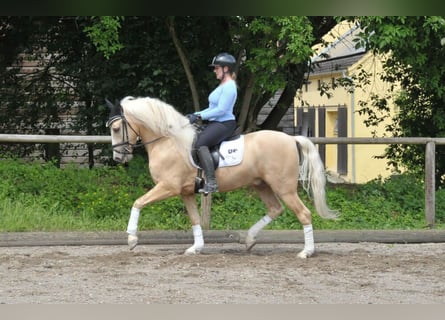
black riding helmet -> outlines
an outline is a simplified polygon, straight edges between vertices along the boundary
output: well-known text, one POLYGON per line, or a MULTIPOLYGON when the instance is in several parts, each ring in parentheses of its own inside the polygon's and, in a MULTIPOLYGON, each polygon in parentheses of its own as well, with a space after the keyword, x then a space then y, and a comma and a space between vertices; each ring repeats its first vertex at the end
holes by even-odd
POLYGON ((223 52, 217 55, 213 58, 212 62, 209 66, 213 67, 217 66, 221 66, 222 67, 227 66, 229 70, 229 72, 233 72, 233 70, 236 64, 236 59, 231 54, 223 52))

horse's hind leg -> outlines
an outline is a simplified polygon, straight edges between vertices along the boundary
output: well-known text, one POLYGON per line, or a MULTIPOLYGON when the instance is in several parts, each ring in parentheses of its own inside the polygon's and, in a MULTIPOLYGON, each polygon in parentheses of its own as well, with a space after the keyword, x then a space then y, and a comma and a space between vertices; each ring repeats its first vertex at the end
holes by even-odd
POLYGON ((268 184, 264 183, 260 183, 262 184, 253 186, 262 200, 266 206, 268 211, 266 215, 262 218, 248 230, 245 243, 246 245, 246 249, 249 250, 256 244, 256 237, 259 232, 268 224, 282 213, 284 209, 280 202, 278 198, 272 190, 268 184))
POLYGON ((296 192, 291 192, 280 196, 281 198, 286 204, 295 214, 300 222, 303 226, 304 234, 304 249, 297 255, 301 258, 305 258, 309 257, 314 253, 315 249, 313 234, 312 222, 312 218, 311 213, 307 207, 303 203, 296 192))

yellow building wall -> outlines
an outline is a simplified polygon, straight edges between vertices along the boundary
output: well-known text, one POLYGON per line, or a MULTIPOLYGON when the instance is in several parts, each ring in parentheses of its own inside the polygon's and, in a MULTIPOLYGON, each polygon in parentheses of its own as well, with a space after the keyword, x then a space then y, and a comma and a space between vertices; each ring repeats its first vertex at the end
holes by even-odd
MULTIPOLYGON (((326 95, 320 96, 319 85, 319 81, 331 84, 333 80, 331 80, 343 77, 342 70, 334 73, 317 76, 312 75, 308 79, 310 83, 306 89, 304 86, 295 99, 295 106, 307 105, 312 106, 336 106, 343 105, 347 107, 347 127, 348 137, 372 137, 374 130, 378 138, 384 135, 384 127, 389 121, 382 123, 377 127, 366 127, 364 122, 367 118, 366 115, 361 116, 357 112, 360 108, 358 104, 359 101, 365 101, 370 102, 371 93, 383 94, 387 89, 390 84, 382 82, 379 78, 379 74, 383 71, 381 61, 370 53, 366 53, 355 65, 345 70, 345 75, 351 77, 360 71, 359 66, 371 75, 371 83, 363 88, 356 87, 353 94, 349 93, 345 88, 341 87, 331 90, 332 96, 328 98, 326 95)), ((348 182, 357 183, 364 183, 379 176, 386 177, 392 173, 387 169, 386 159, 374 159, 375 156, 383 155, 387 145, 373 145, 367 144, 363 145, 359 144, 355 145, 350 144, 348 147, 348 166, 347 175, 340 177, 348 182)), ((337 170, 337 145, 326 145, 326 170, 335 174, 337 170)), ((336 107, 330 108, 326 108, 326 137, 335 137, 334 127, 337 114, 336 107)), ((316 119, 316 128, 315 133, 318 133, 318 119, 316 119)), ((393 114, 394 109, 390 101, 390 109, 393 114)))

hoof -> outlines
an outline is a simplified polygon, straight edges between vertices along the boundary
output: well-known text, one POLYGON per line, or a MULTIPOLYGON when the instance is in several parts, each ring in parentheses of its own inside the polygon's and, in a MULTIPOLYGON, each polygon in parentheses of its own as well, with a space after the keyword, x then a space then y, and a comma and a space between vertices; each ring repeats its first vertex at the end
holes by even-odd
POLYGON ((184 252, 184 255, 193 255, 200 254, 200 253, 202 249, 203 248, 198 248, 194 246, 193 246, 189 248, 184 252))
POLYGON ((130 235, 132 234, 128 235, 128 245, 130 250, 132 250, 137 246, 138 242, 138 237, 135 235, 130 235))
POLYGON ((255 246, 256 242, 256 238, 252 237, 248 235, 246 238, 245 243, 247 252, 248 251, 249 251, 255 246))
POLYGON ((304 259, 308 258, 312 256, 314 252, 312 250, 311 252, 304 250, 302 250, 297 256, 302 259, 304 259))

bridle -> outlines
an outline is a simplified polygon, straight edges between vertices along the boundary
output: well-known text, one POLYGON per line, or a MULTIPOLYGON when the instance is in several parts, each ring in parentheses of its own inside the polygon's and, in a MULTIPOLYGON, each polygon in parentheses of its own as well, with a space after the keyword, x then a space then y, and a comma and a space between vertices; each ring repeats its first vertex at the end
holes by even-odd
POLYGON ((118 120, 122 120, 122 140, 123 142, 112 145, 113 151, 122 154, 132 154, 131 149, 128 147, 134 148, 144 146, 155 142, 163 138, 163 136, 154 139, 147 142, 142 142, 142 139, 138 133, 131 125, 123 115, 117 115, 110 118, 106 123, 106 127, 111 127, 112 123, 118 120), (129 142, 128 127, 137 135, 136 142, 135 144, 129 142), (115 148, 125 146, 124 151, 118 150, 115 148))

